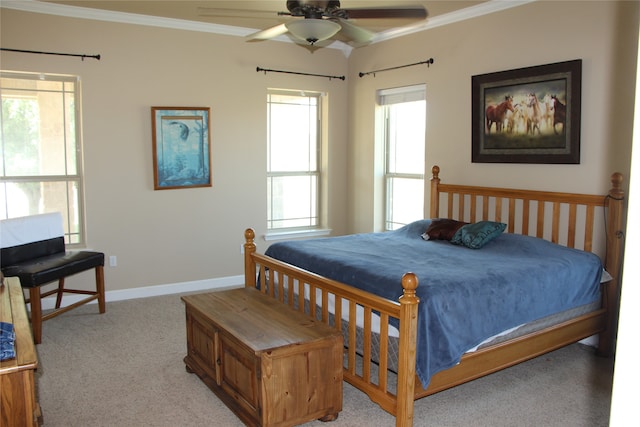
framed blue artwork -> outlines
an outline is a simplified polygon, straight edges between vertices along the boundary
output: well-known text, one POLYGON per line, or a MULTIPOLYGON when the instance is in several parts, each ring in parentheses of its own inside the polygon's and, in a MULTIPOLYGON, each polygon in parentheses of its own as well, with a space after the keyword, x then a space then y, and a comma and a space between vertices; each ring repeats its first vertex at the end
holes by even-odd
POLYGON ((212 187, 211 168, 210 114, 210 107, 152 107, 152 128, 153 150, 154 184, 154 190, 202 187, 212 187))

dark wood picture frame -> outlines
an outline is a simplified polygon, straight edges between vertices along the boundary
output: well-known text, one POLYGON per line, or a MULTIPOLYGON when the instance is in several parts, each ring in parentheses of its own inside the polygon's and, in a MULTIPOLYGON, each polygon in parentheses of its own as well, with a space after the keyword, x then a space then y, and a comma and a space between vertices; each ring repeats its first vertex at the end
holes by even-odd
POLYGON ((550 164, 580 164, 581 75, 582 59, 568 61, 472 76, 472 163, 527 163, 550 164))
POLYGON ((151 107, 152 123, 154 190, 174 189, 212 186, 211 161, 210 120, 210 107, 151 107))

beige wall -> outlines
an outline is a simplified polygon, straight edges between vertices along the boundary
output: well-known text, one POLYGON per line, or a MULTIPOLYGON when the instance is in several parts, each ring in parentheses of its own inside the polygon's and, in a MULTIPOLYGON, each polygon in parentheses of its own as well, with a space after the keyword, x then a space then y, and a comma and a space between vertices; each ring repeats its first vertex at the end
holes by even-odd
POLYGON ((632 136, 633 106, 637 49, 639 2, 581 1, 540 1, 519 7, 358 49, 349 58, 350 75, 435 58, 433 66, 421 65, 359 78, 353 77, 350 84, 349 178, 352 183, 349 208, 349 227, 352 232, 364 232, 376 228, 374 190, 374 102, 376 90, 425 82, 427 93, 426 165, 428 176, 434 163, 441 167, 441 178, 444 182, 532 188, 577 192, 606 192, 611 172, 619 171, 628 175, 632 136), (581 161, 579 165, 471 164, 471 76, 479 74, 564 61, 582 58, 582 102, 581 161))
POLYGON ((330 104, 329 165, 329 222, 335 233, 346 233, 346 212, 347 82, 340 80, 272 73, 257 73, 256 67, 341 75, 347 73, 347 58, 340 50, 324 48, 313 53, 297 45, 276 42, 248 43, 241 37, 67 18, 2 9, 1 24, 2 46, 17 49, 57 52, 101 54, 101 60, 2 52, 2 69, 80 75, 82 84, 84 152, 86 179, 86 205, 89 246, 117 257, 118 267, 106 269, 107 291, 121 289, 228 277, 242 274, 241 246, 245 227, 254 227, 260 237, 266 227, 266 90, 271 87, 324 91, 328 94, 330 104), (213 188, 153 191, 150 106, 194 106, 211 108, 211 124, 213 188))
MULTIPOLYGON (((228 277, 242 274, 241 246, 243 230, 250 225, 262 236, 266 223, 265 146, 266 120, 265 95, 268 87, 327 91, 331 104, 329 162, 329 226, 337 233, 373 231, 377 201, 374 197, 374 105, 376 89, 424 83, 428 86, 427 165, 440 164, 443 181, 589 192, 606 192, 609 174, 615 170, 628 174, 631 145, 639 8, 638 2, 552 2, 542 1, 354 50, 349 59, 335 49, 320 49, 312 53, 300 46, 276 42, 247 43, 241 37, 67 18, 2 9, 0 35, 3 47, 45 51, 102 54, 99 60, 1 52, 1 69, 81 75, 82 82, 88 246, 118 257, 118 267, 106 269, 107 291, 228 277), (582 153, 580 165, 471 164, 471 75, 568 60, 583 58, 582 109, 582 153), (212 115, 213 188, 153 191, 150 106, 210 106, 212 115), (255 73, 256 66, 334 75, 347 75, 346 81, 282 74, 255 73), (425 60, 432 56, 436 62, 430 67, 422 65, 360 78, 357 73, 425 60)), ((259 238, 259 250, 267 245, 259 238)))

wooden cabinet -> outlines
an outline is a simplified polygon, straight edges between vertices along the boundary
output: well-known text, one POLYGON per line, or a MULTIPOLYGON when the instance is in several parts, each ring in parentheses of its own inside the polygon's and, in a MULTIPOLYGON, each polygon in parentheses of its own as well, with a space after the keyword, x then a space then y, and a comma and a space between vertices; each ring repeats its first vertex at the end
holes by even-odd
POLYGON ((334 420, 342 408, 342 369, 343 339, 340 332, 297 312, 254 289, 244 288, 234 290, 187 296, 182 298, 186 306, 187 338, 187 355, 184 360, 188 371, 195 372, 224 403, 247 425, 264 426, 293 426, 317 419, 334 420))
POLYGON ((37 367, 37 360, 35 347, 26 310, 22 288, 17 277, 4 278, 4 286, 0 286, 0 321, 14 324, 16 336, 15 346, 16 358, 0 362, 0 427, 37 426, 41 420, 40 408, 36 400, 34 372, 37 367))

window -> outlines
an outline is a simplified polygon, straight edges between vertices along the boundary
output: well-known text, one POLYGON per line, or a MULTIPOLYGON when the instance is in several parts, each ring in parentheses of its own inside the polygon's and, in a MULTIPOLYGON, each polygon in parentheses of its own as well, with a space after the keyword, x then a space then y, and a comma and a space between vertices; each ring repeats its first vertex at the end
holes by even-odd
POLYGON ((424 217, 424 176, 425 154, 426 100, 424 85, 382 90, 378 94, 378 102, 381 107, 381 113, 385 153, 384 157, 385 223, 385 230, 393 230, 411 222, 424 217))
POLYGON ((82 155, 81 157, 79 79, 75 76, 9 72, 1 71, 0 76, 0 95, 2 104, 0 154, 0 218, 4 219, 58 211, 62 213, 64 220, 65 240, 67 244, 84 244, 82 155))
POLYGON ((267 103, 268 111, 268 163, 267 167, 268 231, 302 230, 315 229, 320 225, 319 210, 320 156, 321 142, 321 94, 317 93, 295 91, 269 90, 267 103))

